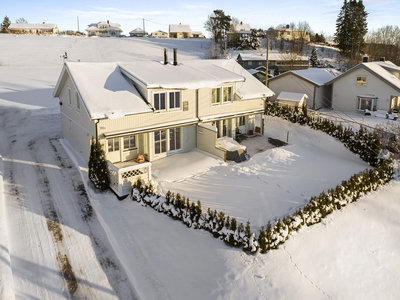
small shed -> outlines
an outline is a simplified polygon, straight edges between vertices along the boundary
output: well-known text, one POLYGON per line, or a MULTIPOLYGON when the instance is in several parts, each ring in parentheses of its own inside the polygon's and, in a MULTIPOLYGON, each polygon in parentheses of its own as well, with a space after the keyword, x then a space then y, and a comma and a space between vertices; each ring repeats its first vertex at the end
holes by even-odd
POLYGON ((305 104, 308 97, 306 94, 289 92, 281 92, 277 98, 277 101, 282 105, 284 105, 296 107, 300 107, 300 108, 305 104))
POLYGON ((141 28, 139 27, 137 27, 137 28, 129 32, 130 36, 133 37, 143 37, 147 36, 148 33, 141 28))

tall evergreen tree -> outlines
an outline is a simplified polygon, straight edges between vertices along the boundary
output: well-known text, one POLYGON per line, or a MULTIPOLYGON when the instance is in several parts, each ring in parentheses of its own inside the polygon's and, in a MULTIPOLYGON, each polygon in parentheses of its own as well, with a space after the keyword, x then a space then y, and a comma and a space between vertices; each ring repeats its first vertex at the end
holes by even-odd
POLYGON ((357 60, 362 53, 365 46, 365 40, 364 38, 368 30, 367 25, 367 17, 368 13, 366 11, 362 0, 351 0, 349 1, 345 0, 337 18, 336 25, 335 40, 338 44, 338 48, 341 50, 342 54, 353 60, 357 60))
POLYGON ((315 47, 313 47, 311 53, 310 59, 310 63, 312 67, 317 67, 319 63, 318 55, 317 50, 315 47))
POLYGON ((91 148, 89 161, 88 166, 89 164, 89 177, 90 181, 94 184, 95 188, 103 191, 109 188, 109 180, 107 172, 107 165, 106 161, 105 154, 98 139, 96 140, 92 138, 91 148))
POLYGON ((5 16, 5 17, 1 25, 1 32, 6 33, 8 32, 8 28, 11 24, 11 22, 8 17, 9 16, 5 16))
POLYGON ((229 15, 225 15, 224 11, 222 10, 214 10, 212 14, 208 16, 208 19, 204 24, 205 29, 212 34, 213 38, 214 38, 216 43, 221 39, 225 37, 226 33, 230 28, 231 24, 230 23, 232 19, 229 15))

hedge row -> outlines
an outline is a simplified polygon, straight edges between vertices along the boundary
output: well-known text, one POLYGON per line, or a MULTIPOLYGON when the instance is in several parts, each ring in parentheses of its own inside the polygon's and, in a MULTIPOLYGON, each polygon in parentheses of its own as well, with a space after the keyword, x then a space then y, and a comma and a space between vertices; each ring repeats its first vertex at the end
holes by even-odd
POLYGON ((303 125, 307 125, 314 129, 322 131, 342 142, 348 149, 354 153, 358 154, 361 158, 372 166, 376 166, 379 164, 380 142, 379 137, 377 132, 370 133, 362 127, 357 131, 350 127, 345 127, 340 124, 335 125, 334 122, 325 118, 317 117, 313 117, 308 115, 306 106, 303 106, 301 112, 297 107, 293 108, 286 106, 281 106, 276 102, 267 101, 265 113, 267 115, 279 117, 289 121, 303 125))
POLYGON ((382 160, 376 168, 372 169, 368 169, 352 176, 348 181, 344 181, 334 189, 330 189, 327 193, 323 192, 317 197, 312 197, 309 203, 303 208, 298 210, 290 216, 283 218, 281 221, 279 218, 275 224, 268 223, 266 228, 262 227, 258 236, 258 241, 261 253, 264 253, 271 249, 276 249, 281 244, 285 242, 293 231, 297 231, 304 226, 309 226, 318 223, 329 214, 355 201, 369 192, 374 191, 380 186, 390 181, 393 173, 393 164, 391 160, 382 160))
POLYGON ((203 213, 200 201, 194 202, 190 202, 189 198, 181 197, 179 193, 175 195, 169 191, 165 197, 155 193, 152 184, 148 185, 143 185, 140 179, 133 185, 132 200, 148 205, 157 211, 165 214, 173 218, 181 221, 189 227, 197 229, 203 229, 213 234, 213 236, 222 240, 232 246, 242 247, 244 251, 255 252, 258 250, 258 246, 255 234, 250 231, 250 222, 247 221, 246 228, 242 223, 238 224, 235 218, 228 216, 222 211, 208 209, 207 213, 203 213))

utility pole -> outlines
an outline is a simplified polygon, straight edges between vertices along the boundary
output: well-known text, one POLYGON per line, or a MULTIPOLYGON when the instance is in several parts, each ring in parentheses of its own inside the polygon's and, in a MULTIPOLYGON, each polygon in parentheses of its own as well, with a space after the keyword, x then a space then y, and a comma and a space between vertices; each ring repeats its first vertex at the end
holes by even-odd
POLYGON ((78 33, 79 31, 79 16, 77 16, 77 21, 78 33))
POLYGON ((143 38, 145 35, 145 20, 143 17, 143 38))
POLYGON ((269 38, 267 38, 267 45, 266 60, 266 77, 265 84, 268 88, 268 67, 269 63, 268 59, 269 53, 269 38))
POLYGON ((227 57, 227 43, 225 40, 225 60, 227 57))

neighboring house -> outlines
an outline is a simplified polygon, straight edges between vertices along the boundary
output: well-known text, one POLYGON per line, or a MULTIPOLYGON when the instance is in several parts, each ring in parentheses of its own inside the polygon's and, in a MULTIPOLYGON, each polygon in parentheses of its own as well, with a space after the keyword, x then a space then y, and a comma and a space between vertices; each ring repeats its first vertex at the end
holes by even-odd
MULTIPOLYGON (((270 50, 268 57, 268 73, 273 74, 276 65, 278 67, 280 72, 283 72, 291 70, 308 69, 309 65, 309 60, 307 57, 289 53, 281 53, 275 50, 270 50)), ((244 51, 238 55, 237 60, 242 67, 246 69, 254 69, 261 66, 266 66, 266 52, 256 51, 244 51)))
POLYGON ((9 27, 8 28, 12 34, 58 34, 59 30, 56 24, 47 24, 44 22, 40 24, 28 23, 11 23, 9 27))
POLYGON ((288 92, 281 92, 277 97, 277 101, 282 105, 283 105, 301 108, 305 103, 308 98, 307 94, 288 92))
MULTIPOLYGON (((307 95, 307 100, 306 105, 312 109, 329 108, 331 107, 331 101, 332 85, 327 86, 326 83, 335 78, 335 77, 330 70, 319 68, 309 68, 311 69, 303 70, 289 71, 269 79, 268 86, 277 96, 282 92, 302 93, 307 95)), ((275 101, 276 97, 275 96, 270 99, 275 101)))
POLYGON ((106 22, 104 21, 96 23, 89 24, 87 29, 84 30, 88 32, 88 36, 94 36, 113 37, 119 37, 123 31, 120 29, 121 25, 116 23, 111 23, 107 20, 106 22))
POLYGON ((189 25, 182 24, 180 23, 179 25, 175 25, 173 24, 169 25, 169 37, 172 38, 198 38, 202 37, 202 32, 200 31, 192 31, 189 25))
POLYGON ((195 60, 174 64, 169 62, 145 61, 110 63, 65 63, 53 95, 59 98, 63 138, 87 161, 89 160, 91 137, 98 137, 103 145, 107 157, 112 188, 120 196, 127 194, 130 190, 131 184, 139 175, 146 183, 151 177, 151 162, 178 153, 188 152, 197 148, 226 160, 228 150, 218 146, 217 138, 228 137, 235 138, 238 133, 251 134, 263 131, 265 100, 275 94, 238 65, 234 60, 195 60), (137 164, 134 160, 139 154, 143 154, 148 162, 144 164, 137 164))
POLYGON ((369 62, 361 63, 327 83, 327 85, 332 85, 332 109, 349 112, 354 111, 364 112, 366 108, 371 111, 382 110, 389 112, 393 110, 399 110, 400 86, 400 67, 388 61, 386 63, 382 57, 381 61, 375 62, 369 62))
POLYGON ((129 32, 130 36, 133 37, 145 37, 149 34, 141 28, 139 27, 137 27, 137 28, 129 32))
MULTIPOLYGON (((256 68, 257 69, 252 69, 246 70, 251 74, 261 82, 265 84, 266 73, 265 70, 266 69, 264 66, 264 69, 260 69, 256 68)), ((261 67, 263 67, 262 65, 261 67)))
POLYGON ((267 34, 274 37, 278 40, 299 40, 303 39, 304 41, 309 42, 310 41, 310 37, 309 33, 302 29, 294 28, 290 28, 290 25, 286 25, 286 27, 284 28, 276 27, 278 28, 270 28, 267 30, 267 34))
POLYGON ((160 30, 153 32, 151 34, 152 37, 162 38, 166 38, 168 37, 168 33, 160 30))
POLYGON ((251 31, 250 25, 248 23, 244 23, 240 22, 240 24, 233 24, 230 31, 227 32, 227 36, 228 42, 230 42, 240 38, 240 36, 249 34, 253 33, 251 31))

